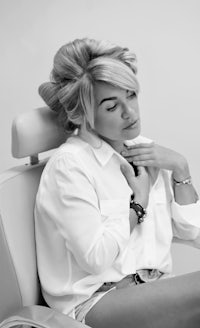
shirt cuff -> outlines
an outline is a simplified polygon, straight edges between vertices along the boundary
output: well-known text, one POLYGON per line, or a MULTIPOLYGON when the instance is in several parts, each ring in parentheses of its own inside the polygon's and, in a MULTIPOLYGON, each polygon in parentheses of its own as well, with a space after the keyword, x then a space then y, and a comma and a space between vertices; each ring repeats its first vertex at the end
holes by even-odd
POLYGON ((188 240, 196 240, 200 234, 200 203, 199 199, 196 203, 185 205, 181 205, 173 201, 171 206, 172 212, 172 216, 174 224, 173 228, 174 232, 174 236, 175 236, 181 239, 188 240))
POLYGON ((172 204, 171 209, 172 207, 172 216, 175 222, 179 223, 188 224, 198 228, 200 228, 200 202, 199 200, 195 203, 185 205, 181 205, 173 201, 172 204))

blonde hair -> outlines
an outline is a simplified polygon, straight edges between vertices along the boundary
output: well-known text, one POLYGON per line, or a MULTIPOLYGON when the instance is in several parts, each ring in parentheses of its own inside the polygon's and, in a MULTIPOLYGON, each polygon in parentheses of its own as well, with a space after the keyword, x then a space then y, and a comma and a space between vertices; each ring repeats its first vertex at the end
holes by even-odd
POLYGON ((92 39, 85 38, 83 39, 77 39, 61 47, 55 55, 53 68, 51 75, 50 82, 43 83, 39 88, 39 94, 50 108, 58 113, 58 117, 60 122, 64 127, 67 132, 72 132, 86 120, 90 127, 94 129, 94 106, 95 102, 93 90, 95 82, 105 82, 117 87, 128 90, 134 91, 138 94, 139 86, 136 76, 137 71, 136 64, 136 58, 135 54, 130 52, 128 48, 123 48, 104 41, 99 41, 92 39))

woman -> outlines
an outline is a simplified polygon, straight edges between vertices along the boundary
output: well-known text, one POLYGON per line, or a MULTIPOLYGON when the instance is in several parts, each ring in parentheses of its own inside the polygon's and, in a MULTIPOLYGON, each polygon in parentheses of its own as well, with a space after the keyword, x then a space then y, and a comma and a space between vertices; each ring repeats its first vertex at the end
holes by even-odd
POLYGON ((54 59, 51 81, 40 86, 39 93, 51 109, 57 112, 59 121, 70 136, 67 140, 53 155, 44 169, 37 196, 35 213, 37 250, 39 274, 44 298, 50 306, 94 327, 161 327, 179 327, 192 323, 194 328, 200 321, 200 298, 199 273, 179 278, 162 279, 170 276, 172 269, 170 249, 173 236, 186 240, 196 247, 200 247, 200 207, 197 195, 191 180, 188 163, 184 157, 176 152, 158 145, 140 135, 140 117, 138 103, 139 85, 136 76, 136 57, 128 49, 95 40, 83 39, 74 41, 61 47, 54 59))

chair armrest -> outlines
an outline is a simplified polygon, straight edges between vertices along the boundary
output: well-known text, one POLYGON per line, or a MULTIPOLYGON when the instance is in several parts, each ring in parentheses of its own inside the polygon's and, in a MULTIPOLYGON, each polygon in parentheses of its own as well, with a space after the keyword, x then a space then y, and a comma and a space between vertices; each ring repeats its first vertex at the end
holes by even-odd
POLYGON ((4 321, 0 323, 0 328, 8 328, 17 326, 21 325, 25 325, 38 328, 85 328, 90 326, 81 323, 73 319, 66 315, 47 307, 36 305, 24 307, 18 311, 18 312, 4 320, 4 321))

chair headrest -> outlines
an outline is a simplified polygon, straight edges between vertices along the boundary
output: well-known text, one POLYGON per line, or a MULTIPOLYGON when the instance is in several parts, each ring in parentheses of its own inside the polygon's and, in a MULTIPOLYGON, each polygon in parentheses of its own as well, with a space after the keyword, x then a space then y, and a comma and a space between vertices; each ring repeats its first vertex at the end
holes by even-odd
POLYGON ((52 111, 49 107, 41 107, 28 111, 17 116, 14 120, 12 126, 12 153, 13 157, 18 158, 22 158, 35 155, 40 153, 46 151, 56 148, 62 144, 66 140, 67 136, 63 129, 58 125, 56 117, 58 115, 52 111))

